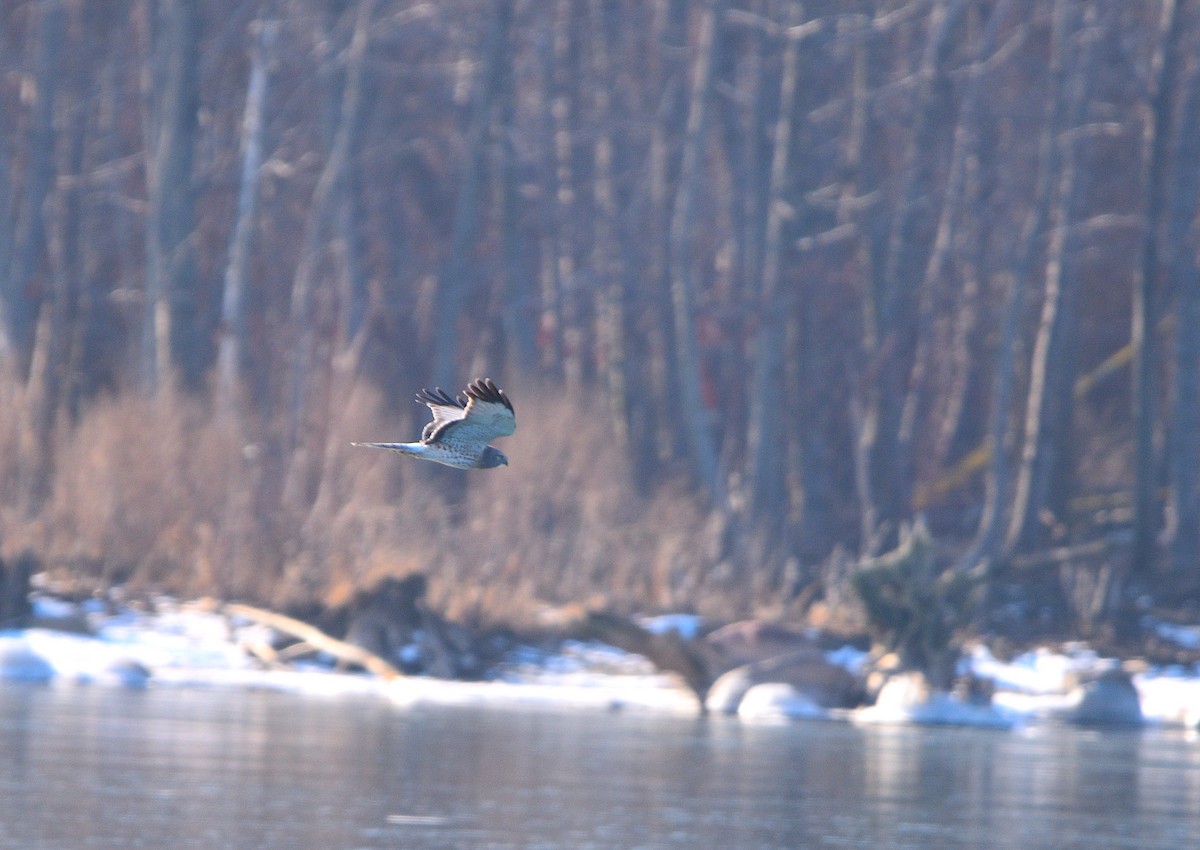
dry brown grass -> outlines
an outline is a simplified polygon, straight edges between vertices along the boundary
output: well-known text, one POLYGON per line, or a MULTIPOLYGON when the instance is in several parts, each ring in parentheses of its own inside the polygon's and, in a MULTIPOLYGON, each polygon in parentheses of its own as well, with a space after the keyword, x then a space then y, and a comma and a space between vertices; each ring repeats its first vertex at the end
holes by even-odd
MULTIPOLYGON (((713 562, 708 516, 679 482, 667 482, 648 499, 635 493, 621 452, 611 443, 603 410, 589 410, 583 401, 524 387, 515 392, 520 428, 502 443, 512 466, 486 472, 463 473, 349 445, 355 439, 402 439, 418 431, 418 419, 397 423, 383 420, 377 392, 362 384, 344 389, 324 422, 293 454, 283 451, 279 425, 249 418, 222 423, 204 400, 180 399, 167 403, 129 397, 95 403, 72 429, 62 428, 55 445, 56 469, 45 505, 32 516, 3 515, 4 549, 32 548, 53 568, 99 587, 120 583, 134 589, 240 598, 280 606, 335 602, 380 577, 423 571, 429 576, 431 602, 453 618, 475 623, 532 623, 544 607, 579 602, 625 611, 694 609, 724 617, 747 612, 756 601, 729 579, 729 566, 713 562)), ((0 425, 0 478, 19 480, 19 428, 0 425)))
POLYGON ((222 560, 220 544, 236 527, 238 517, 228 509, 245 493, 250 482, 237 430, 218 426, 200 403, 186 400, 162 402, 128 398, 98 402, 72 431, 60 440, 51 496, 42 513, 44 544, 52 561, 90 567, 103 582, 162 583, 182 592, 217 592, 238 590, 222 560))

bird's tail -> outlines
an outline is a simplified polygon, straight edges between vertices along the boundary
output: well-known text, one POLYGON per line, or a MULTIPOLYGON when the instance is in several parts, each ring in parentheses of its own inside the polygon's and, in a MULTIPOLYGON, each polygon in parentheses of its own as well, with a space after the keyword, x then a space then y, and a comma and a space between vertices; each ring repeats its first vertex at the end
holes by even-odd
POLYGON ((351 442, 353 446, 378 448, 393 451, 404 455, 417 456, 421 456, 420 444, 412 443, 391 443, 369 442, 351 442))

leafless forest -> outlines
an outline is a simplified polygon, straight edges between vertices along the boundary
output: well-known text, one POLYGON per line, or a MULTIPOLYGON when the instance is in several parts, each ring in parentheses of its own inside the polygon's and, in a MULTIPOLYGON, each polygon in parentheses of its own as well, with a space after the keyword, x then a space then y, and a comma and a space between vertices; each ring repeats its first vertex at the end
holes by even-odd
POLYGON ((427 571, 434 596, 452 616, 489 619, 576 600, 626 610, 692 609, 722 615, 841 617, 855 565, 894 547, 904 525, 923 515, 936 543, 937 571, 980 581, 983 619, 1044 617, 1063 630, 1086 631, 1152 604, 1175 607, 1200 600, 1200 279, 1195 228, 1200 177, 1200 4, 1183 0, 260 0, 0 0, 0 533, 5 554, 28 551, 89 587, 118 583, 287 604, 335 596, 382 575, 427 571), (492 376, 515 399, 519 432, 503 442, 511 467, 467 475, 349 446, 351 440, 414 439, 426 415, 411 393, 434 384, 456 390, 478 375, 492 376))

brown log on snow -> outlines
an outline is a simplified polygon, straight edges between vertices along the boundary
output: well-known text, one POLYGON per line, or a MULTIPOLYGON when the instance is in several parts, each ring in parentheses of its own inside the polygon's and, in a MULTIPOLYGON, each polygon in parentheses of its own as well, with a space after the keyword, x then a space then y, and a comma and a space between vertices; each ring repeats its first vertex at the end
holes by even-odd
POLYGON ((243 617, 294 637, 315 649, 328 654, 345 663, 361 666, 370 673, 388 680, 400 677, 402 673, 390 663, 379 656, 360 647, 332 637, 308 623, 271 611, 244 604, 233 603, 225 605, 224 610, 227 615, 243 617))

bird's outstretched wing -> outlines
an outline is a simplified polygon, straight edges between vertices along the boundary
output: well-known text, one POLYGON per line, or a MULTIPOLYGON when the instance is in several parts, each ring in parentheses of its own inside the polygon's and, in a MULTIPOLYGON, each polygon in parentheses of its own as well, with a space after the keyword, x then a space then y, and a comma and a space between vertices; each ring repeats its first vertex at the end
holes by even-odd
POLYGON ((423 389, 416 394, 416 401, 426 404, 430 409, 433 415, 433 420, 424 427, 421 437, 421 442, 429 443, 436 433, 450 423, 461 420, 465 417, 467 401, 461 397, 454 398, 439 387, 433 390, 423 389))
POLYGON ((496 437, 511 435, 515 430, 515 414, 510 400, 490 379, 482 378, 470 383, 465 391, 465 397, 453 398, 439 388, 433 391, 423 390, 417 395, 417 400, 428 405, 433 413, 434 419, 422 432, 422 442, 428 444, 439 443, 476 444, 481 448, 496 437))

